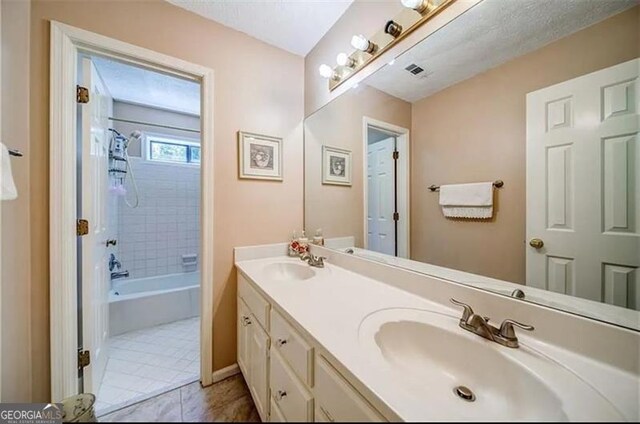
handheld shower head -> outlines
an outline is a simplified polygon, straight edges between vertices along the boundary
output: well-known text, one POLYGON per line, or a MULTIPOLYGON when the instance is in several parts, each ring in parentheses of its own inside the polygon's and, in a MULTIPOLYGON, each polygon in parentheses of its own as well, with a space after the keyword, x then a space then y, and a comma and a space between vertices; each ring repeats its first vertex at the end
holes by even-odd
POLYGON ((132 140, 141 141, 143 137, 143 133, 141 131, 137 130, 136 130, 132 132, 129 137, 129 141, 134 141, 132 140))

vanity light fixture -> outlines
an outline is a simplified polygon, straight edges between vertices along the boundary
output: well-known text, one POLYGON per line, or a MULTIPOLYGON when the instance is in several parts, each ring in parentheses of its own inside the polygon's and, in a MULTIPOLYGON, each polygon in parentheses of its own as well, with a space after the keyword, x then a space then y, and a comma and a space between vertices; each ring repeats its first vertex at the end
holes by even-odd
POLYGON ((392 20, 389 20, 386 24, 384 30, 384 32, 392 36, 392 37, 396 38, 402 33, 402 29, 403 29, 401 25, 392 20))
POLYGON ((356 64, 356 61, 345 53, 340 53, 339 55, 338 53, 336 60, 338 65, 340 66, 344 66, 350 68, 354 68, 356 64))
POLYGON ((421 14, 425 14, 431 11, 436 7, 431 0, 401 0, 401 2, 404 7, 412 9, 421 14))
POLYGON ((323 64, 319 66, 319 72, 322 77, 332 80, 337 80, 338 76, 336 72, 329 66, 325 64, 323 64))
POLYGON ((365 36, 360 34, 361 35, 355 35, 352 37, 351 44, 354 48, 370 54, 373 54, 377 50, 378 46, 374 43, 368 40, 365 36))

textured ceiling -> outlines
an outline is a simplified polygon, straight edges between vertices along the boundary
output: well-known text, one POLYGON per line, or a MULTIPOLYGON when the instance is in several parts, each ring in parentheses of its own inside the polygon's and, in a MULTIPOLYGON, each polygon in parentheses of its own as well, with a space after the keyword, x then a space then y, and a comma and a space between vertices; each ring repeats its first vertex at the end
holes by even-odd
POLYGON ((114 99, 196 115, 200 115, 200 87, 198 83, 181 79, 141 68, 102 58, 94 57, 92 59, 99 73, 114 99))
POLYGON ((304 56, 312 49, 351 4, 354 0, 166 0, 173 4, 247 34, 265 42, 288 51, 297 55, 304 56))
POLYGON ((640 3, 638 0, 485 0, 396 59, 392 66, 388 65, 366 80, 366 84, 412 103, 436 92, 566 36, 640 3), (419 76, 414 76, 404 69, 413 62, 426 70, 419 76))

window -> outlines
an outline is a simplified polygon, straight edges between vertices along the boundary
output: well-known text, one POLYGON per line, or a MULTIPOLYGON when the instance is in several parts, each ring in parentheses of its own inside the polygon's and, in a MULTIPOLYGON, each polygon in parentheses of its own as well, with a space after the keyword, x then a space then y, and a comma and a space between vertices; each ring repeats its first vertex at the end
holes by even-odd
POLYGON ((147 152, 146 156, 149 161, 178 163, 189 164, 200 164, 201 160, 201 150, 200 146, 197 142, 180 139, 176 139, 147 135, 147 152))

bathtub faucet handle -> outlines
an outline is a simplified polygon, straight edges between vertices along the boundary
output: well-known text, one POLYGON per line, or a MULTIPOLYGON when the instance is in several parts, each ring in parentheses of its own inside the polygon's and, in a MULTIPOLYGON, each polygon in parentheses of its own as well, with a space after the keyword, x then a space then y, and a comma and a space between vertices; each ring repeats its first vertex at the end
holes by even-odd
POLYGON ((113 253, 111 253, 109 259, 109 271, 113 272, 115 268, 116 269, 120 270, 122 266, 121 263, 116 257, 113 253))

